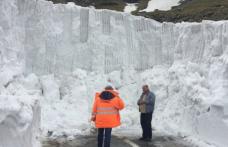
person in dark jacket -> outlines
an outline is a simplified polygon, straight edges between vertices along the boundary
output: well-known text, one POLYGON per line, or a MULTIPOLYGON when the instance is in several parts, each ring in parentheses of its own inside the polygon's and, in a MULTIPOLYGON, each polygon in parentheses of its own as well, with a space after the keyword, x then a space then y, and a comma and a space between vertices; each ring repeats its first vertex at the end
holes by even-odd
POLYGON ((156 98, 154 93, 150 91, 149 87, 148 85, 144 85, 142 88, 143 91, 137 103, 139 107, 139 111, 141 112, 140 117, 140 121, 142 129, 142 138, 141 136, 140 140, 147 141, 151 141, 152 137, 152 128, 151 123, 154 110, 155 104, 155 98, 156 98))

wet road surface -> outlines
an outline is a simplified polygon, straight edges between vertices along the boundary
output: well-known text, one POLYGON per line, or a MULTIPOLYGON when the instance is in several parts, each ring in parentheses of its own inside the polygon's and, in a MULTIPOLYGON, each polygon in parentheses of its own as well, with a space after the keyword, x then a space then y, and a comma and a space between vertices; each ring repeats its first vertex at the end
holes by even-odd
MULTIPOLYGON (((112 139, 111 146, 114 147, 192 147, 194 146, 190 145, 182 139, 180 138, 169 136, 154 136, 152 141, 150 142, 139 141, 138 138, 133 138, 135 137, 130 138, 124 137, 119 137, 113 136, 112 139)), ((96 147, 97 145, 96 136, 86 136, 82 137, 76 137, 78 138, 70 141, 62 138, 53 140, 47 140, 43 142, 43 147, 96 147)))

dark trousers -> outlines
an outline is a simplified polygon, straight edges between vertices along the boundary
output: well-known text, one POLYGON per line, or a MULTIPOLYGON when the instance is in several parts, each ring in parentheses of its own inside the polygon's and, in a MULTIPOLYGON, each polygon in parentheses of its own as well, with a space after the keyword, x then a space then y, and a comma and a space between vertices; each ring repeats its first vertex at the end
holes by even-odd
POLYGON ((111 137, 112 128, 99 128, 98 131, 98 147, 110 147, 111 137))
POLYGON ((142 136, 143 138, 147 138, 152 139, 152 128, 151 124, 152 118, 152 113, 141 113, 140 120, 141 125, 143 133, 142 136))

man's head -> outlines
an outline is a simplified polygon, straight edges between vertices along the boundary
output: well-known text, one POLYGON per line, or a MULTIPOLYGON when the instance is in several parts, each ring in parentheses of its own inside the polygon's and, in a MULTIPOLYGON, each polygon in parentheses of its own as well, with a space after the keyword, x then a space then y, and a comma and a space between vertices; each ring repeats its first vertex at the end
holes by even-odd
POLYGON ((149 90, 149 86, 147 85, 143 85, 142 87, 143 93, 147 93, 151 90, 149 90))
POLYGON ((114 90, 112 86, 108 85, 110 86, 106 86, 105 89, 106 90, 114 90))

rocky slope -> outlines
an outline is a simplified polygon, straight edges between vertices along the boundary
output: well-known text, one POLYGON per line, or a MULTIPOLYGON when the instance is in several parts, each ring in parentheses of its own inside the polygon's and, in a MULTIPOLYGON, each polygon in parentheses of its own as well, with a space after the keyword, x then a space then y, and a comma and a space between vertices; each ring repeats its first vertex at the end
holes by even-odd
POLYGON ((157 10, 153 12, 141 12, 147 7, 149 0, 124 0, 124 2, 113 3, 113 2, 108 3, 104 4, 96 4, 96 0, 50 0, 56 3, 62 3, 73 2, 81 6, 93 6, 98 9, 108 9, 120 11, 123 11, 125 6, 126 6, 126 2, 133 2, 138 1, 138 5, 137 3, 138 8, 136 11, 132 12, 133 15, 137 15, 142 16, 156 20, 160 22, 179 22, 183 21, 196 22, 200 22, 203 20, 227 20, 228 18, 228 1, 226 0, 215 0, 217 1, 211 0, 182 0, 181 5, 173 7, 171 10, 167 11, 161 11, 157 10))
POLYGON ((226 0, 215 0, 217 1, 211 0, 189 0, 184 2, 180 5, 172 8, 171 10, 167 11, 162 11, 156 10, 158 11, 147 13, 149 12, 134 12, 135 15, 139 15, 154 19, 161 22, 167 21, 170 22, 179 22, 183 21, 196 22, 200 22, 203 20, 216 20, 214 21, 223 20, 227 20, 228 18, 228 1, 226 0))

